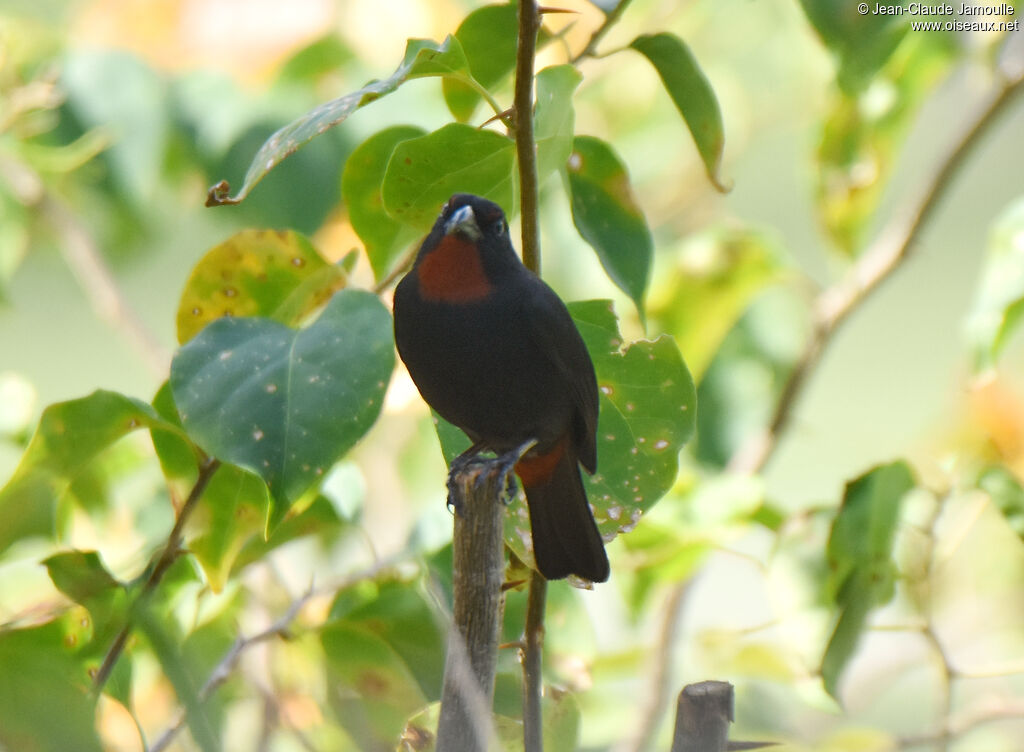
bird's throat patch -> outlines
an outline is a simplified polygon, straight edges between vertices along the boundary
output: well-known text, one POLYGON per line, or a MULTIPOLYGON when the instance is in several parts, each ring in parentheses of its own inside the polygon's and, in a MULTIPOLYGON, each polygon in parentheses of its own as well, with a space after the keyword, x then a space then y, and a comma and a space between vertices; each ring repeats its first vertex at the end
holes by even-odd
POLYGON ((424 299, 437 302, 464 303, 482 299, 492 291, 492 285, 485 273, 478 248, 470 241, 454 234, 442 237, 441 242, 420 261, 417 272, 420 294, 424 299))

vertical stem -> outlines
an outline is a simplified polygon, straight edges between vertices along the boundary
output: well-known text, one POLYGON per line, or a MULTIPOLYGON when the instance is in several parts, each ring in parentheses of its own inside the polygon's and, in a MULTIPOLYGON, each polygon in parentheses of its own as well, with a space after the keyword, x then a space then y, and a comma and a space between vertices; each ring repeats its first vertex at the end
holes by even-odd
POLYGON ((531 573, 525 628, 524 650, 522 659, 524 678, 523 712, 524 724, 524 752, 542 752, 543 748, 541 699, 542 701, 542 663, 544 632, 544 617, 546 601, 547 579, 541 574, 535 571, 531 573))
POLYGON ((540 240, 538 210, 538 184, 533 124, 533 91, 534 61, 537 35, 540 25, 540 15, 536 0, 520 0, 518 18, 519 24, 514 102, 516 146, 519 171, 523 264, 536 273, 540 274, 540 240))
MULTIPOLYGON (((514 97, 515 135, 519 171, 523 264, 535 273, 540 274, 539 196, 533 123, 533 90, 536 41, 541 21, 540 12, 536 0, 519 0, 517 60, 514 97)), ((524 682, 523 716, 524 726, 524 747, 526 752, 543 752, 541 699, 542 693, 542 654, 547 581, 540 573, 535 572, 531 575, 526 623, 523 660, 524 682)))

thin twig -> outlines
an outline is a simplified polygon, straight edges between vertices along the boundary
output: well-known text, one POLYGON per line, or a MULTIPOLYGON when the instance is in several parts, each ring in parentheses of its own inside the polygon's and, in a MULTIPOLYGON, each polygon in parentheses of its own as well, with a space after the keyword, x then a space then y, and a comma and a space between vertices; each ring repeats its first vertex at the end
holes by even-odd
POLYGON ((604 20, 600 26, 593 32, 587 44, 577 55, 572 58, 571 63, 576 64, 586 57, 600 57, 596 52, 596 48, 605 35, 610 29, 619 19, 631 2, 631 0, 621 0, 612 11, 606 15, 604 20))
MULTIPOLYGON (((521 205, 522 254, 524 266, 539 275, 541 267, 539 213, 539 194, 533 124, 533 85, 537 35, 541 24, 541 17, 536 0, 519 0, 517 58, 514 97, 516 147, 518 157, 521 205)), ((525 752, 543 752, 542 720, 542 674, 544 619, 547 584, 546 578, 538 572, 531 572, 522 659, 523 669, 523 728, 525 752)))
POLYGON ((530 579, 523 646, 522 650, 523 686, 524 752, 543 752, 542 716, 542 663, 544 636, 544 618, 546 602, 547 579, 537 571, 532 571, 530 579))
MULTIPOLYGON (((159 584, 166 572, 181 553, 182 533, 188 519, 202 495, 208 483, 220 465, 220 461, 208 456, 201 465, 197 479, 180 511, 159 558, 150 573, 137 598, 133 608, 137 607, 149 597, 159 584)), ((94 691, 101 692, 125 647, 134 625, 131 616, 115 639, 94 678, 94 691)))
POLYGON ((537 34, 541 23, 536 0, 520 0, 518 7, 518 37, 514 100, 515 140, 518 159, 521 205, 522 256, 525 266, 536 273, 540 274, 540 248, 538 183, 533 124, 533 84, 537 34))
POLYGON ((767 463, 792 416, 798 398, 839 326, 908 259, 921 232, 947 195, 964 164, 999 117, 1024 90, 1024 76, 1004 83, 985 108, 978 113, 964 134, 956 142, 924 188, 919 199, 892 220, 841 281, 823 291, 815 302, 815 327, 801 355, 785 383, 768 427, 763 433, 741 447, 728 463, 729 471, 746 474, 756 473, 767 463))
MULTIPOLYGON (((247 638, 239 637, 218 663, 209 676, 197 695, 199 702, 205 702, 223 684, 227 681, 235 670, 243 653, 253 646, 276 637, 287 637, 289 628, 301 610, 315 593, 310 589, 299 598, 295 600, 281 617, 264 630, 247 638)), ((187 713, 184 708, 180 708, 171 724, 149 748, 149 752, 161 752, 170 744, 187 720, 187 713)))

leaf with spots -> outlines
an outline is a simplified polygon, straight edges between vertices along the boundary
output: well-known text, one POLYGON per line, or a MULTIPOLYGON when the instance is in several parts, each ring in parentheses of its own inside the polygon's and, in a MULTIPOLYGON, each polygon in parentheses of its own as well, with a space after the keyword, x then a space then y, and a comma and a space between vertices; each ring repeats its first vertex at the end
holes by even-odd
POLYGON ((677 475, 679 451, 693 434, 696 414, 696 395, 693 381, 673 338, 663 335, 654 340, 640 340, 623 347, 611 301, 594 300, 569 304, 570 311, 593 359, 601 397, 598 430, 598 473, 585 479, 588 496, 595 510, 600 529, 606 538, 632 529, 641 515, 670 489, 677 475))
POLYGON ((468 62, 458 39, 449 35, 441 45, 430 40, 412 39, 408 41, 403 61, 393 74, 386 79, 372 81, 356 91, 322 104, 274 133, 260 148, 251 163, 241 188, 235 196, 227 197, 230 187, 224 182, 211 188, 207 201, 208 206, 239 203, 265 175, 279 163, 315 137, 342 122, 357 109, 395 91, 405 81, 426 77, 451 77, 475 88, 480 86, 469 73, 468 62))
POLYGON ((151 406, 139 400, 114 392, 99 390, 86 397, 51 405, 43 412, 38 426, 13 476, 0 491, 0 553, 16 541, 29 536, 52 536, 55 531, 55 511, 58 500, 98 454, 129 433, 142 427, 181 434, 178 428, 160 418, 151 406))
POLYGON ((397 145, 406 140, 424 135, 424 130, 413 126, 394 126, 375 133, 356 148, 346 161, 342 177, 342 192, 353 229, 363 242, 376 280, 382 280, 402 250, 420 235, 418 231, 392 218, 385 210, 382 192, 382 185, 389 160, 397 145))
POLYGON ((644 317, 644 297, 648 284, 653 253, 653 240, 642 211, 633 194, 626 168, 609 144, 595 137, 581 136, 574 139, 572 154, 568 162, 568 181, 573 221, 580 234, 594 249, 609 278, 634 301, 640 316, 644 317))
POLYGON ((77 618, 70 612, 57 620, 29 628, 0 630, 0 749, 28 752, 53 752, 57 750, 75 750, 79 752, 99 752, 103 748, 97 735, 95 724, 96 696, 89 691, 91 682, 86 667, 77 652, 77 618))
POLYGON ((720 191, 728 190, 722 184, 719 174, 724 147, 724 126, 717 99, 711 85, 689 48, 682 39, 670 33, 665 32, 653 35, 640 35, 629 46, 644 55, 656 69, 671 99, 684 119, 697 147, 710 181, 720 191))
MULTIPOLYGON (((72 550, 55 554, 42 561, 54 586, 70 599, 84 608, 88 612, 77 617, 78 624, 84 628, 74 639, 77 657, 91 670, 98 669, 117 634, 129 620, 130 604, 128 589, 107 571, 97 552, 72 550)), ((111 678, 104 686, 104 692, 112 696, 127 707, 131 707, 131 661, 119 661, 111 678)))
POLYGON ((427 135, 403 141, 395 149, 388 164, 382 188, 384 207, 393 218, 424 231, 431 229, 440 209, 452 194, 460 192, 477 194, 498 203, 510 217, 515 214, 516 202, 515 148, 513 140, 492 131, 478 129, 464 124, 451 123, 427 135))
MULTIPOLYGON (((695 386, 673 338, 664 335, 653 341, 641 340, 624 348, 611 301, 594 300, 569 303, 570 311, 594 363, 600 394, 600 408, 597 434, 598 466, 595 476, 583 475, 587 493, 601 532, 606 541, 633 529, 639 520, 674 484, 678 469, 678 453, 694 432, 696 412, 695 386)), ((533 561, 526 548, 530 537, 528 509, 521 494, 510 504, 505 523, 505 541, 523 561, 533 561)), ((470 444, 461 431, 438 418, 437 430, 444 455, 448 462, 470 444)))
POLYGON ((265 318, 224 318, 216 320, 180 349, 172 362, 170 384, 185 430, 207 453, 259 475, 269 487, 271 497, 270 530, 279 523, 290 506, 318 483, 329 469, 376 421, 395 360, 390 315, 376 296, 364 291, 349 289, 338 292, 315 321, 299 331, 265 318))
POLYGON ((346 275, 342 268, 325 260, 307 238, 293 231, 243 230, 210 250, 193 269, 180 300, 177 316, 178 343, 185 344, 210 322, 223 316, 264 316, 294 326, 305 316, 326 302, 334 292, 346 285, 346 275))
POLYGON ((407 718, 428 702, 408 665, 373 625, 353 623, 341 620, 324 626, 321 632, 321 641, 327 661, 325 665, 330 691, 330 707, 340 723, 361 749, 378 750, 391 749, 401 733, 407 718))

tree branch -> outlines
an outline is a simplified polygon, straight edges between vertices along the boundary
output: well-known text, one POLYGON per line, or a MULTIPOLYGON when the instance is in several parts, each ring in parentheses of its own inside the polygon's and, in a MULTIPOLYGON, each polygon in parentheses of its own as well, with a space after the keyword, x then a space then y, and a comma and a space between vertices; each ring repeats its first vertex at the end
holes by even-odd
MULTIPOLYGON (((289 628, 301 610, 314 594, 312 588, 292 603, 285 614, 264 630, 247 638, 239 637, 213 670, 197 695, 199 702, 205 702, 233 673, 243 653, 253 646, 276 637, 287 637, 289 628)), ((149 748, 148 752, 161 752, 168 747, 187 720, 187 711, 180 707, 173 722, 149 748)))
POLYGON ((524 752, 543 752, 542 706, 542 665, 544 634, 544 620, 546 601, 547 579, 537 571, 532 571, 530 579, 524 638, 522 649, 523 691, 524 752))
POLYGON ((619 19, 630 4, 632 0, 621 0, 612 11, 606 14, 605 18, 601 25, 593 32, 587 44, 577 55, 572 58, 571 63, 576 64, 586 57, 597 57, 596 48, 605 35, 610 29, 619 19))
MULTIPOLYGON (((220 466, 220 461, 208 456, 201 465, 197 479, 180 511, 159 558, 150 573, 137 598, 133 608, 137 607, 149 597, 159 584, 166 572, 182 552, 181 545, 184 526, 213 475, 220 466)), ((112 644, 94 678, 94 689, 97 693, 101 692, 125 647, 134 625, 130 614, 128 620, 112 644)))
POLYGON ((453 484, 456 489, 453 543, 453 623, 450 627, 437 734, 437 749, 470 752, 486 752, 493 735, 491 717, 498 645, 503 611, 502 585, 504 577, 503 523, 505 508, 500 499, 505 490, 503 477, 484 459, 465 466, 453 465, 453 484))
POLYGON ((1004 83, 953 146, 922 190, 920 197, 888 224, 842 280, 823 291, 814 303, 815 327, 801 355, 785 383, 768 428, 761 434, 741 447, 729 462, 728 469, 733 472, 751 474, 760 471, 771 457, 782 434, 788 426, 800 394, 840 325, 907 260, 922 231, 948 193, 965 163, 1000 116, 1024 90, 1024 76, 1004 83))

